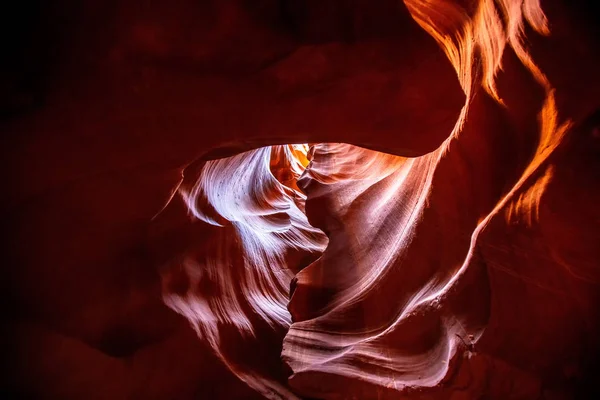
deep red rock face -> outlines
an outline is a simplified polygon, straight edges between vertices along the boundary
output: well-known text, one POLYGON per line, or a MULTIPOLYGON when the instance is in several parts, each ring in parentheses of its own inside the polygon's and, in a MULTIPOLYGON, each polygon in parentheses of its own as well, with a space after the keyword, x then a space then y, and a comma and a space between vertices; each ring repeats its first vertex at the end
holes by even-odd
POLYGON ((94 2, 27 5, 5 15, 19 22, 17 29, 4 24, 7 56, 0 76, 4 196, 5 268, 3 272, 5 365, 0 394, 7 398, 64 399, 318 398, 323 399, 550 399, 594 398, 598 331, 600 134, 597 31, 590 11, 581 2, 518 0, 420 1, 246 1, 94 2))

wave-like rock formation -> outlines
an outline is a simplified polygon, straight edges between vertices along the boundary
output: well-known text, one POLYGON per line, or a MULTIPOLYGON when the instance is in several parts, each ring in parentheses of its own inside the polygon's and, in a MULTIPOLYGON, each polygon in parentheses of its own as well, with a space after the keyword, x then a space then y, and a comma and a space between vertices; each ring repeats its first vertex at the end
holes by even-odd
POLYGON ((281 0, 136 3, 87 0, 81 8, 63 0, 40 8, 40 35, 25 34, 27 46, 10 46, 15 61, 0 73, 3 149, 6 194, 0 201, 7 222, 6 271, 2 284, 8 348, 0 397, 53 399, 122 398, 175 399, 215 398, 270 399, 549 399, 594 398, 599 343, 600 227, 600 87, 596 71, 600 56, 596 28, 586 22, 584 6, 561 0, 281 0))
MULTIPOLYGON (((215 321, 236 327, 241 333, 254 330, 226 290, 240 290, 254 314, 287 328, 285 279, 290 280, 290 274, 273 282, 272 269, 297 272, 293 280, 289 307, 292 323, 283 340, 282 358, 291 369, 290 386, 297 394, 319 398, 395 398, 402 393, 422 393, 427 387, 439 391, 443 378, 447 387, 458 385, 456 375, 469 366, 459 359, 466 350, 471 358, 475 346, 498 317, 493 311, 503 299, 493 286, 525 260, 517 258, 509 264, 490 256, 495 246, 487 240, 493 228, 518 226, 530 233, 540 224, 542 204, 559 168, 552 160, 559 148, 569 145, 564 136, 577 134, 569 120, 560 121, 553 87, 522 44, 525 20, 540 33, 548 34, 546 19, 537 2, 499 2, 500 13, 493 1, 483 1, 475 10, 472 24, 463 27, 453 41, 447 39, 449 27, 442 23, 461 21, 467 11, 450 4, 444 5, 448 21, 432 24, 430 7, 420 2, 407 2, 415 18, 443 44, 458 73, 467 100, 453 134, 435 151, 417 158, 403 158, 343 144, 315 144, 310 147, 310 164, 300 177, 301 168, 289 168, 293 182, 287 186, 295 198, 305 199, 295 186, 307 196, 306 211, 310 224, 322 230, 330 240, 321 257, 304 269, 283 257, 279 245, 316 252, 323 243, 300 215, 303 204, 286 208, 273 192, 274 177, 266 165, 270 151, 282 152, 281 147, 266 148, 205 164, 193 191, 181 191, 193 216, 213 225, 220 217, 237 228, 228 238, 238 237, 246 268, 266 277, 254 281, 244 278, 250 271, 236 272, 227 256, 204 251, 202 256, 214 259, 186 269, 189 275, 220 276, 224 286, 216 299, 208 295, 211 306, 194 306, 197 296, 206 296, 193 278, 191 298, 166 295, 167 303, 197 325, 202 338, 206 336, 205 327, 215 321), (475 98, 474 52, 482 53, 482 89, 490 95, 488 102, 504 103, 495 80, 507 45, 541 87, 537 143, 530 143, 530 160, 507 160, 494 154, 493 146, 519 140, 518 136, 504 130, 494 138, 496 129, 470 123, 471 115, 489 104, 475 98), (262 240, 265 232, 275 231, 294 236, 299 225, 313 236, 276 237, 280 244, 262 240), (279 300, 255 302, 258 293, 266 293, 279 300), (196 202, 204 203, 216 217, 198 210, 196 202), (237 318, 226 315, 213 316, 221 310, 240 314, 237 318), (241 280, 241 289, 231 282, 241 280)), ((537 398, 543 395, 539 382, 516 369, 507 373, 506 382, 525 381, 520 397, 537 398)), ((242 379, 268 397, 289 397, 293 394, 261 379, 238 372, 242 379)), ((560 263, 571 276, 566 280, 596 286, 599 278, 559 258, 552 260, 560 263)), ((486 372, 469 384, 475 387, 472 397, 478 396, 479 385, 494 379, 486 372)), ((535 283, 542 291, 563 292, 569 287, 558 288, 535 283)), ((220 340, 208 337, 214 351, 220 354, 220 340)), ((517 305, 518 289, 509 288, 511 303, 517 305)), ((496 396, 516 395, 507 389, 496 396)), ((294 159, 289 153, 286 161, 291 167, 294 159)))
POLYGON ((222 160, 206 162, 202 167, 196 182, 188 188, 183 184, 180 191, 192 215, 209 226, 205 227, 206 235, 196 245, 178 256, 176 262, 168 265, 163 276, 166 304, 189 319, 201 339, 207 342, 220 359, 242 380, 261 393, 270 397, 274 394, 287 398, 294 398, 293 393, 274 378, 285 379, 284 375, 272 371, 282 370, 279 360, 281 337, 291 322, 287 307, 290 285, 295 271, 290 259, 305 260, 322 252, 327 241, 322 232, 308 224, 304 211, 305 196, 296 189, 295 182, 306 164, 306 145, 267 147, 222 160))

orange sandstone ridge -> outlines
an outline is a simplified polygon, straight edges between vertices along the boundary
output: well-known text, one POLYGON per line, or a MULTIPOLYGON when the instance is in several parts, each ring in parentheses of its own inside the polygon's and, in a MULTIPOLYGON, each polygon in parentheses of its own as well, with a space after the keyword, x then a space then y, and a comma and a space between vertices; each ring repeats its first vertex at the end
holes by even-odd
POLYGON ((10 56, 0 81, 3 142, 6 263, 4 284, 6 365, 0 392, 6 398, 61 399, 115 398, 214 399, 551 399, 594 398, 599 321, 597 310, 600 278, 599 104, 600 86, 596 78, 600 47, 583 5, 559 0, 378 1, 220 1, 139 4, 88 0, 82 8, 63 1, 14 14, 23 17, 23 44, 6 46, 10 56))

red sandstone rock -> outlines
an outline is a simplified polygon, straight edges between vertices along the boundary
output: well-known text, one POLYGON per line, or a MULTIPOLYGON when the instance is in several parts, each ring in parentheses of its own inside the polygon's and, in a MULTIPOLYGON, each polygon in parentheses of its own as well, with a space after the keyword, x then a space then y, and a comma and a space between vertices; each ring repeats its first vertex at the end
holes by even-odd
POLYGON ((541 1, 547 24, 534 1, 460 1, 461 12, 450 2, 428 4, 420 1, 262 1, 251 2, 85 2, 81 6, 63 1, 22 11, 21 29, 6 30, 8 61, 2 68, 1 95, 5 239, 4 300, 5 372, 0 392, 8 398, 71 399, 98 398, 337 398, 494 399, 590 398, 597 354, 600 220, 598 119, 598 39, 579 2, 541 1), (273 145, 311 143, 307 157, 300 148, 273 145), (28 35, 20 43, 13 35, 28 35))

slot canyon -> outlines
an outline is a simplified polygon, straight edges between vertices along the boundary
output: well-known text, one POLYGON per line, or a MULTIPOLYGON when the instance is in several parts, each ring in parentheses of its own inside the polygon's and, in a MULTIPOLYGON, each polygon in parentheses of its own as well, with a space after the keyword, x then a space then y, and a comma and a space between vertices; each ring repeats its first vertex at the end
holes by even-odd
POLYGON ((1 399, 452 399, 600 399, 600 311, 600 15, 589 1, 549 0, 55 0, 26 0, 5 6, 1 15, 0 110, 3 194, 1 198, 3 258, 1 288, 3 355, 0 394, 1 399))

